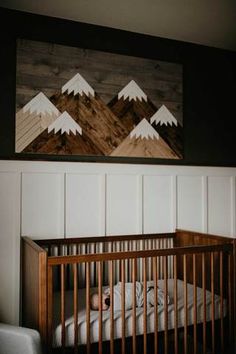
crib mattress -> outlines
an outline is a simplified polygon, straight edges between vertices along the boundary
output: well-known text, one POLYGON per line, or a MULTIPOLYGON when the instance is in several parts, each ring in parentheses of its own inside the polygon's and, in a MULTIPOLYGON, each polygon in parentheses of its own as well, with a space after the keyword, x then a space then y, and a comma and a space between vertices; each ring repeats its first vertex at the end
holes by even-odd
MULTIPOLYGON (((73 291, 67 291, 65 301, 65 322, 66 346, 74 346, 74 329, 73 306, 73 291)), ((85 288, 78 291, 79 302, 78 317, 78 344, 87 344, 87 338, 86 327, 85 288)), ((54 320, 53 347, 61 346, 61 332, 62 328, 60 318, 60 293, 56 293, 54 299, 54 320)), ((178 279, 178 327, 183 327, 185 324, 184 297, 184 282, 178 279)), ((175 316, 174 313, 174 279, 168 279, 168 294, 170 298, 170 303, 168 306, 168 329, 173 329, 175 316)), ((99 311, 90 311, 90 343, 99 342, 99 311)), ((188 310, 188 325, 194 324, 194 288, 192 284, 187 284, 188 310)), ((110 341, 110 310, 102 311, 102 325, 103 341, 110 341)), ((122 338, 122 312, 117 310, 114 314, 114 339, 122 338)), ((203 290, 197 287, 197 322, 200 323, 203 321, 203 290)), ((136 308, 136 334, 139 335, 143 334, 143 308, 136 308)), ((126 337, 132 336, 133 331, 132 322, 132 310, 125 311, 125 329, 126 337)), ((154 333, 154 307, 147 308, 147 333, 154 333)), ((158 308, 158 331, 163 331, 165 328, 165 320, 164 307, 159 305, 158 308)), ((210 322, 211 318, 212 297, 210 291, 206 291, 206 320, 210 322)), ((220 319, 220 296, 214 294, 215 310, 215 319, 220 319)), ((158 286, 164 290, 164 280, 158 280, 158 286)), ((223 314, 226 315, 226 299, 223 302, 223 314)))

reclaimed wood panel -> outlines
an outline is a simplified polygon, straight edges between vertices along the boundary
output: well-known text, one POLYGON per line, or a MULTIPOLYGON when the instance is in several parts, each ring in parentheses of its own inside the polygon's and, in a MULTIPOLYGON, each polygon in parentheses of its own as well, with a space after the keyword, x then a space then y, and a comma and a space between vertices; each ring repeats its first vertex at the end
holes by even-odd
POLYGON ((178 120, 182 123, 182 65, 178 64, 143 58, 134 57, 80 48, 69 47, 55 44, 22 40, 17 41, 17 107, 21 107, 29 101, 32 97, 26 90, 23 97, 20 91, 25 87, 31 86, 33 90, 38 89, 39 91, 44 90, 45 94, 50 97, 52 88, 58 89, 76 73, 79 71, 101 96, 107 104, 135 75, 137 83, 141 85, 143 90, 148 94, 155 105, 159 108, 161 104, 167 104, 168 101, 178 105, 178 120), (68 61, 70 64, 68 68, 68 61))

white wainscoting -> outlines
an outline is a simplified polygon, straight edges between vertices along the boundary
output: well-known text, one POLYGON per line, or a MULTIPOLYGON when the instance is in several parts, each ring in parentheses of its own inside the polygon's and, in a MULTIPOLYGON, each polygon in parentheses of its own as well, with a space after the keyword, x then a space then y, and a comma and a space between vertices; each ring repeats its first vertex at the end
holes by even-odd
POLYGON ((33 238, 49 238, 140 233, 165 232, 175 231, 175 227, 236 237, 235 223, 236 217, 236 168, 198 167, 177 166, 82 163, 22 161, 0 161, 0 281, 1 285, 0 294, 0 321, 15 324, 19 323, 20 266, 20 235, 27 235, 33 238))

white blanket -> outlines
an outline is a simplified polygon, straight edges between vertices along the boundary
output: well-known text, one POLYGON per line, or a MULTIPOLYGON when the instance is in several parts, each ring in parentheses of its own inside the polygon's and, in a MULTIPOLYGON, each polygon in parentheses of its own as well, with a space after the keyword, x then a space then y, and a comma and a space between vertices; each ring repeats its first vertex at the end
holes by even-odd
MULTIPOLYGON (((74 346, 74 328, 73 305, 73 292, 69 290, 66 294, 65 308, 66 306, 65 314, 66 346, 74 346)), ((87 344, 86 319, 86 297, 85 289, 80 289, 78 295, 78 303, 79 307, 78 314, 78 344, 87 344)), ((54 311, 54 325, 53 346, 61 346, 61 332, 62 328, 60 318, 60 293, 56 293, 53 301, 54 311)), ((185 323, 184 292, 184 284, 182 280, 178 280, 178 327, 183 327, 185 323)), ((99 324, 99 311, 90 311, 90 339, 91 343, 98 342, 99 324)), ((188 312, 188 325, 193 324, 194 318, 194 289, 193 285, 187 284, 188 312)), ((110 340, 110 310, 102 311, 102 336, 104 341, 110 340)), ((122 310, 114 311, 114 338, 121 338, 122 336, 122 310)), ((197 287, 197 299, 196 303, 197 309, 197 323, 203 322, 203 290, 197 287)), ((144 322, 143 307, 136 307, 136 335, 143 334, 143 326, 144 322)), ((131 336, 133 332, 132 309, 125 311, 125 333, 126 337, 131 336)), ((147 333, 154 333, 154 307, 147 308, 147 333)), ((159 305, 157 310, 158 314, 158 331, 163 331, 165 328, 165 322, 164 305, 159 305)), ((212 298, 210 291, 206 291, 206 320, 211 321, 212 306, 211 302, 212 298)), ((175 314, 173 300, 168 306, 168 329, 173 329, 175 314)), ((215 315, 215 319, 220 318, 220 296, 214 295, 215 315)), ((168 294, 171 300, 174 298, 174 279, 168 279, 168 294)), ((158 288, 164 290, 164 281, 158 280, 158 288)), ((226 312, 226 300, 223 301, 224 309, 223 315, 225 316, 226 312)), ((97 288, 90 290, 97 291, 97 288)))
MULTIPOLYGON (((118 282, 113 288, 114 311, 118 311, 122 310, 122 283, 118 282)), ((125 310, 129 310, 133 308, 133 283, 132 282, 128 283, 125 283, 125 310)), ((143 307, 144 301, 144 287, 143 283, 136 281, 136 307, 143 307)), ((155 296, 154 285, 154 281, 147 281, 147 307, 154 306, 155 296)), ((158 287, 157 290, 158 305, 164 305, 165 298, 164 295, 164 291, 158 287)), ((106 288, 104 292, 105 294, 110 295, 110 288, 106 288)), ((167 295, 167 304, 169 304, 171 299, 167 295)))

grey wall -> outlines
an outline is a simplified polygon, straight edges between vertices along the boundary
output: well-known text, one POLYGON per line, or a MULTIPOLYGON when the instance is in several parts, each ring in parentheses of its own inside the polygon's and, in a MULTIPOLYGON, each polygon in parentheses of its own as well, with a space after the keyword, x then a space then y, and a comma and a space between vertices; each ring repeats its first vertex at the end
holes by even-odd
POLYGON ((25 0, 1 0, 0 6, 46 15, 63 18, 121 29, 168 38, 180 40, 222 48, 236 50, 236 0, 118 0, 81 0, 77 1, 73 0, 43 0, 39 1, 25 0))

